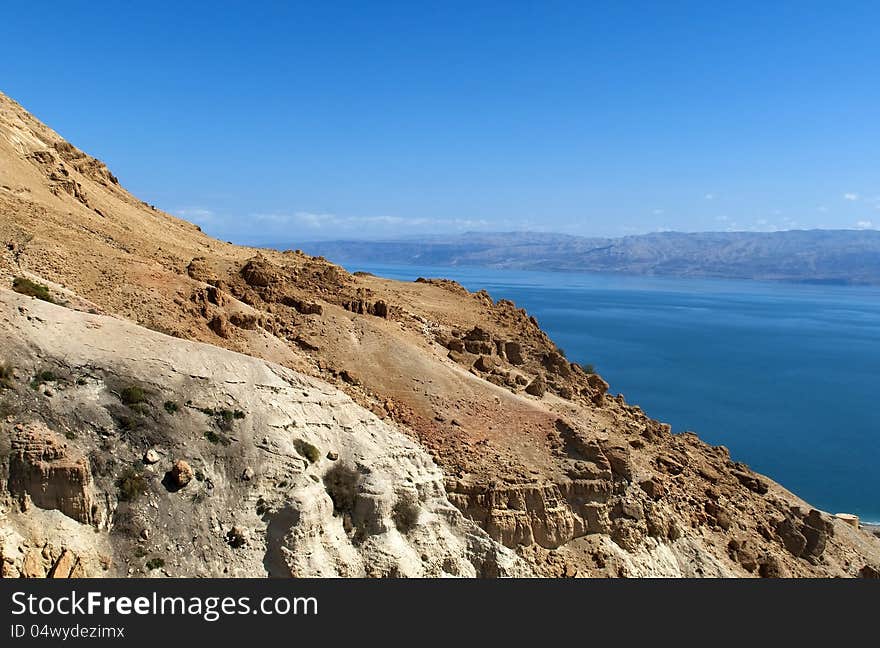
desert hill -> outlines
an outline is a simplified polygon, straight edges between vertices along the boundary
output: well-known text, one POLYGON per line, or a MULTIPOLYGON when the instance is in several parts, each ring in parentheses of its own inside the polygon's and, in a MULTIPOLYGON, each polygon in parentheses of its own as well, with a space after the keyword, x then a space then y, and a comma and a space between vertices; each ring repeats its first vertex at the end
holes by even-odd
POLYGON ((0 95, 0 364, 4 365, 1 405, 4 565, 12 573, 49 573, 68 549, 92 574, 115 573, 224 576, 221 565, 235 565, 235 575, 367 574, 371 575, 716 576, 853 576, 874 574, 880 565, 880 540, 810 505, 692 434, 678 435, 609 391, 604 379, 569 361, 528 314, 511 303, 439 278, 404 283, 348 272, 319 256, 241 247, 222 242, 130 195, 103 163, 76 149, 6 96, 0 95), (178 543, 187 559, 149 569, 149 558, 178 543), (413 498, 408 523, 398 527, 394 511, 403 491, 413 498), (47 515, 66 530, 50 538, 38 531, 47 515), (356 477, 341 499, 334 486, 339 471, 356 477), (20 562, 36 548, 49 556, 39 568, 20 562), (94 527, 92 548, 70 540, 88 535, 68 528, 94 527), (190 466, 194 478, 180 488, 178 459, 190 466), (70 464, 90 466, 87 479, 70 464), (52 304, 10 290, 48 297, 52 304), (126 496, 132 478, 138 498, 126 496), (165 530, 163 515, 178 521, 165 530), (345 573, 349 557, 358 568, 345 573))

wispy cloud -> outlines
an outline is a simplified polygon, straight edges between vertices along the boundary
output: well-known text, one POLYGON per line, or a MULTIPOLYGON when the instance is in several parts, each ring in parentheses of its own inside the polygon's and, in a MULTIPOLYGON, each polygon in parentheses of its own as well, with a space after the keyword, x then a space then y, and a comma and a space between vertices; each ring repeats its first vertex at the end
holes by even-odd
POLYGON ((713 193, 707 193, 704 195, 704 199, 707 200, 714 200, 716 197, 717 196, 713 193))
POLYGON ((187 207, 174 210, 173 213, 183 219, 202 225, 212 223, 215 219, 215 211, 201 207, 187 207))
POLYGON ((858 201, 859 199, 859 194, 857 193, 852 192, 848 192, 843 194, 843 199, 847 201, 858 201))
POLYGON ((875 229, 873 222, 869 220, 859 220, 856 224, 856 229, 864 230, 867 229, 875 229))
POLYGON ((251 220, 261 223, 278 226, 297 226, 334 234, 342 230, 361 230, 365 228, 375 230, 383 230, 389 233, 400 233, 399 229, 410 230, 427 230, 447 231, 451 229, 461 230, 485 228, 490 225, 489 221, 481 219, 440 219, 420 217, 378 216, 345 216, 329 213, 321 213, 298 211, 291 213, 264 213, 252 215, 251 220))

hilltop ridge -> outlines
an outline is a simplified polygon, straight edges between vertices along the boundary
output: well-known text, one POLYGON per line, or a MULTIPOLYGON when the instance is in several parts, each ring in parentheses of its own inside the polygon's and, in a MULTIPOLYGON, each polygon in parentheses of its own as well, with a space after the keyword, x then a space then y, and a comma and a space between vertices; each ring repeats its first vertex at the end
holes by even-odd
POLYGON ((420 240, 340 241, 320 241, 303 244, 308 251, 333 258, 340 262, 363 262, 449 266, 466 265, 513 269, 611 273, 657 276, 744 279, 859 285, 880 285, 880 230, 819 230, 766 232, 662 232, 613 238, 594 238, 539 232, 471 232, 460 236, 430 237, 420 240))

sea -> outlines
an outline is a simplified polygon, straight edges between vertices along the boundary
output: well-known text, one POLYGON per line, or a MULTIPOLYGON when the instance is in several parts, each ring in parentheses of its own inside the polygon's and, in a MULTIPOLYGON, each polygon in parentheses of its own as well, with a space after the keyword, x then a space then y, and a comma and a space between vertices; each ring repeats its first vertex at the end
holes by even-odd
POLYGON ((709 443, 728 447, 734 460, 743 461, 824 511, 855 513, 866 523, 880 523, 880 292, 879 288, 707 279, 691 279, 489 269, 480 267, 439 267, 346 262, 345 268, 409 282, 419 277, 443 277, 456 280, 470 290, 486 289, 495 299, 507 298, 533 315, 571 361, 591 364, 611 384, 610 393, 620 393, 655 419, 670 423, 674 432, 693 431, 709 443))

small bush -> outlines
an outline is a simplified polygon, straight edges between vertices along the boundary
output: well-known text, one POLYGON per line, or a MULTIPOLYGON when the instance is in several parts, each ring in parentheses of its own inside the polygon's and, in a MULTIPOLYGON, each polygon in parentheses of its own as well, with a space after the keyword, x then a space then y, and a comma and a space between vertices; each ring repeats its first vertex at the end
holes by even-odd
POLYGON ((76 438, 76 434, 72 431, 69 430, 65 432, 65 436, 68 440, 72 440, 76 438))
POLYGON ((243 419, 245 418, 245 414, 243 411, 239 410, 234 410, 233 415, 234 419, 238 420, 243 419))
POLYGON ((136 386, 130 386, 123 389, 120 394, 120 399, 122 403, 128 406, 136 405, 145 402, 145 394, 143 388, 136 386))
POLYGON ((13 290, 21 294, 34 297, 47 302, 54 303, 47 286, 36 283, 24 277, 15 277, 13 280, 13 290))
POLYGON ((594 365, 589 363, 585 363, 587 364, 581 364, 580 366, 583 371, 587 374, 594 374, 596 373, 594 365))
POLYGON ((218 433, 213 430, 207 430, 204 434, 205 438, 209 441, 214 444, 219 444, 224 446, 228 446, 231 444, 231 440, 223 434, 218 433))
POLYGON ((0 388, 6 388, 8 389, 13 387, 14 371, 12 366, 2 362, 0 365, 0 388))
POLYGON ((148 484, 146 479, 142 473, 133 467, 127 467, 117 479, 116 484, 118 491, 118 498, 120 501, 131 502, 135 501, 148 490, 148 484))
POLYGON ((411 492, 406 492, 398 497, 392 510, 392 518, 398 530, 402 533, 407 533, 417 526, 420 514, 420 508, 416 497, 411 492))
POLYGON ((338 512, 345 512, 353 510, 362 478, 361 474, 356 470, 343 464, 335 464, 325 475, 323 479, 324 486, 334 505, 334 509, 338 512))
POLYGON ((164 559, 156 557, 158 558, 153 558, 149 560, 145 563, 146 568, 151 571, 157 569, 164 567, 165 563, 164 559))
POLYGON ((179 408, 178 404, 174 402, 169 400, 164 402, 163 406, 166 412, 170 414, 178 413, 179 408))
POLYGON ((49 382, 53 382, 57 379, 55 375, 52 371, 48 370, 42 370, 35 375, 30 384, 33 389, 37 389, 38 388, 45 383, 49 382))
POLYGON ((234 413, 230 410, 224 410, 219 410, 218 415, 223 421, 227 423, 232 422, 234 417, 234 413))
POLYGON ((306 458, 312 464, 317 462, 320 458, 320 452, 318 448, 312 444, 302 439, 296 439, 294 442, 294 446, 297 452, 306 458))

